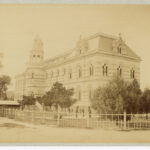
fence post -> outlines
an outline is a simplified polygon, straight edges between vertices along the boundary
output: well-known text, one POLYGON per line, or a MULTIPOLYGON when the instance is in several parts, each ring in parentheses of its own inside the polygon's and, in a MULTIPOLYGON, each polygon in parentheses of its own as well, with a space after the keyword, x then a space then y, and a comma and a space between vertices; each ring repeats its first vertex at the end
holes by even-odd
POLYGON ((57 114, 57 126, 61 125, 60 124, 60 112, 58 107, 57 114))
POLYGON ((89 112, 87 112, 87 128, 89 128, 89 112))
POLYGON ((123 125, 124 129, 126 129, 126 122, 127 120, 126 111, 124 111, 124 127, 123 125))

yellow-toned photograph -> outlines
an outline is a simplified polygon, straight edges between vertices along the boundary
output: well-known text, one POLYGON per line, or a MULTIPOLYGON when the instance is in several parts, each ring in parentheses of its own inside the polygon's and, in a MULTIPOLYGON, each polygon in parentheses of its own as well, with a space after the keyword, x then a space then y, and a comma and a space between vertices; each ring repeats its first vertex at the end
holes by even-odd
POLYGON ((150 61, 150 5, 104 4, 0 4, 0 144, 13 144, 17 143, 28 144, 38 143, 47 144, 111 144, 150 144, 150 71, 149 67, 150 61))

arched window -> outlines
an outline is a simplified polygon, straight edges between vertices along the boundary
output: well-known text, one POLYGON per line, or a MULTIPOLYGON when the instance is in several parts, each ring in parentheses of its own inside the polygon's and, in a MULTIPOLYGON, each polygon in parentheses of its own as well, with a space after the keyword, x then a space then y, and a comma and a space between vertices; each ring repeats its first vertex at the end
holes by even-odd
POLYGON ((122 70, 120 66, 117 68, 117 74, 120 78, 122 75, 122 70))
POLYGON ((131 79, 134 79, 135 77, 135 70, 132 68, 130 71, 130 75, 131 79))
POLYGON ((78 77, 81 78, 82 76, 82 72, 81 68, 79 68, 78 73, 78 77))
POLYGON ((106 64, 105 63, 102 67, 102 70, 103 76, 107 76, 108 74, 108 68, 106 64))
POLYGON ((34 77, 34 73, 32 73, 32 80, 34 77))
POLYGON ((93 66, 91 65, 90 64, 89 71, 89 75, 92 76, 93 76, 94 72, 93 66))

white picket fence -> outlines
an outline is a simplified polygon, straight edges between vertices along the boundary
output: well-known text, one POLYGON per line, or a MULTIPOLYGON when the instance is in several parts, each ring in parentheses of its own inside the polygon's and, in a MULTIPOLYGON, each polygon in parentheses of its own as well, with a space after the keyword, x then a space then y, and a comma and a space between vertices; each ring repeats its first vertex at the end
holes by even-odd
POLYGON ((6 117, 17 120, 31 123, 36 124, 50 125, 62 127, 67 127, 86 128, 96 128, 115 129, 122 129, 120 130, 127 129, 150 129, 150 114, 125 114, 127 113, 121 114, 97 114, 91 113, 93 114, 85 113, 71 113, 67 112, 47 111, 31 111, 23 110, 25 111, 14 109, 10 109, 6 108, 2 110, 0 110, 0 114, 2 117, 6 117))

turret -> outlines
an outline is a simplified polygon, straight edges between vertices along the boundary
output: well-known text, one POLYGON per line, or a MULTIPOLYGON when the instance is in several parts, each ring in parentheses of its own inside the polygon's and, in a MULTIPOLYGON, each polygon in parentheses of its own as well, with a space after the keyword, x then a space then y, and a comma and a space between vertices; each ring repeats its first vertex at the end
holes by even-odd
POLYGON ((36 36, 34 40, 33 47, 30 52, 30 57, 29 64, 32 65, 39 65, 43 62, 44 56, 43 46, 43 42, 41 40, 39 36, 36 36))

